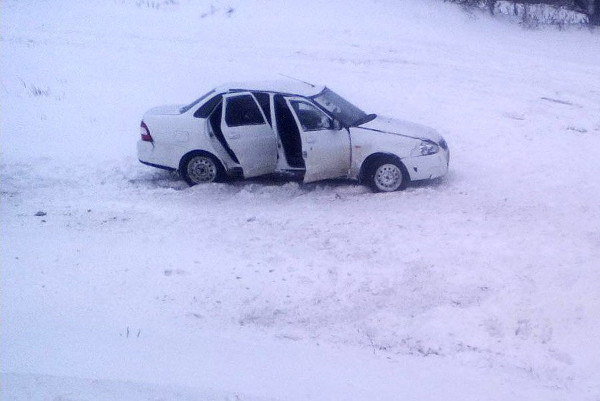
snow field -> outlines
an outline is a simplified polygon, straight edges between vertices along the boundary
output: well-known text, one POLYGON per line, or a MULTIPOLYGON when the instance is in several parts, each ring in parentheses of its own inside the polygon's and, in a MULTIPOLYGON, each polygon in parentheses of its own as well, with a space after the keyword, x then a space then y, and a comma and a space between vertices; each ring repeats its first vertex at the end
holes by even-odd
MULTIPOLYGON (((232 392, 276 399, 399 399, 441 399, 450 392, 464 399, 483 399, 489 385, 489 399, 596 399, 600 396, 596 339, 598 329, 600 266, 600 162, 600 39, 596 31, 523 31, 502 22, 470 18, 449 5, 431 1, 310 4, 182 1, 153 8, 138 2, 111 1, 76 5, 66 2, 2 2, 2 28, 0 147, 1 369, 12 399, 27 399, 17 388, 61 393, 57 380, 75 388, 86 387, 73 377, 95 379, 118 395, 119 387, 103 380, 149 383, 158 395, 160 386, 184 386, 191 399, 224 398, 232 392), (328 85, 368 111, 412 120, 438 128, 451 146, 451 171, 446 179, 378 196, 361 186, 341 181, 304 185, 264 180, 188 188, 172 174, 139 165, 134 156, 140 115, 153 105, 188 102, 213 86, 232 80, 277 78, 278 72, 328 85), (336 366, 352 366, 354 360, 341 354, 356 356, 357 367, 339 372, 342 377, 363 377, 364 393, 335 380, 336 366), (201 359, 224 332, 231 346, 221 345, 223 369, 201 359), (268 365, 290 356, 277 382, 267 387, 268 365), (262 357, 266 362, 256 365, 254 385, 245 366, 262 357), (422 376, 410 376, 415 388, 398 378, 420 369, 422 376), (294 380, 314 360, 322 367, 294 380), (295 391, 310 381, 321 384, 307 393, 295 391), (448 389, 471 374, 470 386, 448 389)), ((146 385, 130 384, 130 393, 146 385)), ((90 390, 84 396, 103 398, 90 390)))

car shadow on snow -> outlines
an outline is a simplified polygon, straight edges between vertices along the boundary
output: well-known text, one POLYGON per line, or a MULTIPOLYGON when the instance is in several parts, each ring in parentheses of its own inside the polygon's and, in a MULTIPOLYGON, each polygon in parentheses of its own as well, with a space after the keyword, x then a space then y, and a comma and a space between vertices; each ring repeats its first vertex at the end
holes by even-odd
MULTIPOLYGON (((266 176, 255 177, 247 179, 239 178, 232 178, 224 183, 211 184, 210 185, 239 190, 243 189, 253 191, 257 189, 262 188, 266 190, 281 187, 293 185, 302 192, 329 191, 336 191, 366 193, 372 192, 369 187, 351 179, 329 179, 311 183, 304 184, 300 178, 294 178, 278 175, 264 175, 266 176)), ((138 176, 129 180, 131 184, 139 185, 145 187, 160 189, 186 190, 190 188, 179 176, 176 172, 161 170, 149 172, 143 172, 138 176)), ((422 189, 440 189, 448 185, 449 177, 441 177, 435 179, 412 182, 408 183, 406 190, 410 192, 422 189)))
POLYGON ((138 186, 156 189, 167 189, 182 190, 190 187, 179 177, 179 175, 174 171, 154 169, 150 171, 144 171, 132 178, 128 179, 128 183, 138 186))
POLYGON ((449 176, 443 176, 445 177, 440 177, 432 179, 416 181, 411 182, 407 185, 407 189, 413 189, 415 190, 423 188, 434 189, 439 189, 447 186, 450 180, 449 176))
POLYGON ((247 179, 237 178, 230 180, 229 183, 236 186, 244 186, 258 184, 268 186, 281 186, 294 183, 307 190, 310 191, 323 187, 328 187, 335 188, 340 187, 357 186, 358 182, 347 179, 331 179, 310 183, 302 183, 302 178, 292 178, 279 175, 264 175, 266 176, 255 177, 247 179))

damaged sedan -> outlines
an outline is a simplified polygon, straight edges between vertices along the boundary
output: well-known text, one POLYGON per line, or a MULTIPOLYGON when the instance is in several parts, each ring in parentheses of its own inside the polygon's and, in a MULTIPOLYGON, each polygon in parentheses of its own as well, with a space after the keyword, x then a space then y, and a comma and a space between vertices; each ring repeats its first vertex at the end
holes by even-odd
POLYGON ((434 129, 413 123, 366 113, 326 87, 292 81, 268 81, 262 82, 232 83, 215 88, 190 104, 158 107, 145 112, 141 125, 141 137, 137 145, 138 159, 145 165, 177 171, 189 185, 223 181, 231 177, 248 178, 271 174, 282 174, 300 179, 305 183, 334 178, 351 178, 368 185, 376 192, 389 192, 405 188, 407 182, 437 178, 447 174, 449 162, 449 150, 445 141, 434 129))

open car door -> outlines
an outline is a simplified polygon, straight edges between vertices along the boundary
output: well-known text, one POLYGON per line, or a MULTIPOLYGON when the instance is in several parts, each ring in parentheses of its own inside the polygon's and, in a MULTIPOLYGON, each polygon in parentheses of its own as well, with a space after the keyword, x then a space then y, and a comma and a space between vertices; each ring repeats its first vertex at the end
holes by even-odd
POLYGON ((299 129, 302 143, 302 155, 304 159, 306 170, 303 182, 310 182, 324 179, 346 177, 350 168, 351 158, 351 148, 349 132, 316 106, 306 99, 298 97, 287 97, 286 101, 293 114, 299 129))
POLYGON ((249 91, 223 95, 223 110, 221 122, 221 128, 224 138, 242 166, 244 177, 253 177, 274 172, 277 164, 277 141, 276 134, 272 128, 266 121, 265 117, 254 96, 249 91))

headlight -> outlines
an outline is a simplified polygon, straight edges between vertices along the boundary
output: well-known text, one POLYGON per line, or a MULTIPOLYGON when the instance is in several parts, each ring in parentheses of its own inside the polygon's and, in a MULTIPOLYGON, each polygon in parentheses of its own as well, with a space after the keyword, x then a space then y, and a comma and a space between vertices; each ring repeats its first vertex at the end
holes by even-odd
POLYGON ((429 141, 421 141, 411 152, 411 156, 423 156, 438 153, 439 149, 439 146, 433 142, 429 141))

